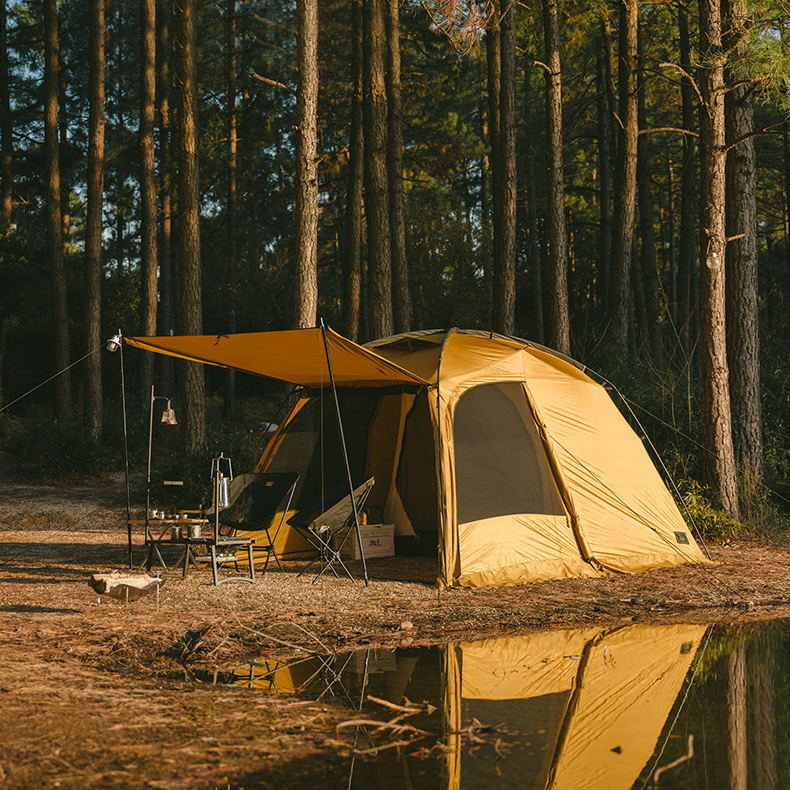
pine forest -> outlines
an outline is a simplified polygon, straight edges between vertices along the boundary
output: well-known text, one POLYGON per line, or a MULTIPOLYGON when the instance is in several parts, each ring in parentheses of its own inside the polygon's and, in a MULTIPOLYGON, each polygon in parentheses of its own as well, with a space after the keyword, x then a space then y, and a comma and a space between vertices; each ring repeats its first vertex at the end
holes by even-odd
MULTIPOLYGON (((103 344, 112 335, 224 334, 327 325, 358 343, 413 330, 461 327, 526 338, 579 360, 624 392, 628 417, 644 426, 707 535, 778 534, 790 527, 790 5, 739 0, 544 0, 537 2, 442 0, 8 0, 0 5, 0 117, 2 153, 2 210, 0 217, 0 435, 5 446, 28 459, 31 473, 62 475, 120 465, 120 371, 103 344)), ((125 374, 133 447, 142 448, 151 383, 178 399, 181 447, 186 458, 201 456, 267 418, 287 392, 275 383, 129 351, 125 374)))

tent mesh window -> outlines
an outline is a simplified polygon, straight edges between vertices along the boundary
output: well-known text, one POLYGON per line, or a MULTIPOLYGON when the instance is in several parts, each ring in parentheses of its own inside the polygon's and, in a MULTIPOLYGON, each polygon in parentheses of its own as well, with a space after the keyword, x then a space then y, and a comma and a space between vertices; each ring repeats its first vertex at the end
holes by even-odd
POLYGON ((517 382, 478 385, 462 395, 455 408, 453 428, 454 435, 457 520, 459 524, 500 516, 519 514, 564 515, 564 510, 522 384, 517 382))
MULTIPOLYGON (((294 497, 294 506, 297 510, 315 502, 319 505, 325 497, 334 496, 341 497, 348 493, 348 483, 338 428, 334 402, 331 393, 327 392, 321 397, 313 397, 286 428, 277 450, 266 467, 266 472, 297 472, 301 476, 294 497)), ((379 397, 375 392, 339 389, 338 397, 352 478, 356 485, 365 478, 368 428, 379 397)))

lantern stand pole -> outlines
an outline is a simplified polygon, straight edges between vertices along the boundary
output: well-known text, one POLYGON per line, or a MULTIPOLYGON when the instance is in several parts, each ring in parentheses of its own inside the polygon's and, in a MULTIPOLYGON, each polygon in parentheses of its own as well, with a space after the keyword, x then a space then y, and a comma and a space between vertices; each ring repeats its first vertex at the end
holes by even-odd
MULTIPOLYGON (((129 569, 133 570, 132 526, 131 517, 130 475, 129 468, 128 437, 127 424, 127 417, 123 347, 123 339, 120 328, 118 334, 121 342, 119 346, 120 356, 121 391, 124 452, 126 509, 129 569)), ((147 512, 146 514, 146 526, 147 524, 147 512)))

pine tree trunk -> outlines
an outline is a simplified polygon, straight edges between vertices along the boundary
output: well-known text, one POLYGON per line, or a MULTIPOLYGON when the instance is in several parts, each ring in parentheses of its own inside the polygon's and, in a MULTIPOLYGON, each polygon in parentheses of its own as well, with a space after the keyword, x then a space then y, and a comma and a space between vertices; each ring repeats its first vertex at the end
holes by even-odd
POLYGON ((403 153, 400 42, 399 0, 386 0, 388 13, 388 60, 387 81, 388 163, 392 275, 393 279, 394 315, 394 328, 397 333, 409 331, 412 323, 409 281, 409 270, 406 249, 403 180, 403 153))
MULTIPOLYGON (((728 355, 735 437, 741 463, 752 486, 761 478, 763 467, 759 345, 757 219, 757 179, 754 137, 749 136, 754 130, 751 86, 739 84, 727 94, 725 107, 728 145, 745 138, 729 151, 727 158, 727 237, 737 237, 727 246, 727 265, 726 280, 728 327, 728 355)), ((747 56, 744 42, 738 41, 748 20, 748 9, 744 0, 732 0, 729 5, 728 24, 729 34, 728 49, 733 48, 737 56, 747 56)))
MULTIPOLYGON (((157 281, 158 259, 157 241, 155 155, 154 127, 155 123, 156 59, 156 0, 141 0, 141 90, 139 127, 140 149, 140 181, 141 235, 140 246, 141 268, 141 333, 146 336, 156 335, 157 303, 158 285, 157 281)), ((142 356, 140 368, 140 402, 145 403, 150 394, 153 378, 154 355, 146 352, 142 356)))
POLYGON ((352 15, 351 66, 353 78, 353 91, 351 99, 351 121, 349 137, 349 154, 346 197, 343 280, 343 324, 345 336, 354 341, 359 339, 360 300, 361 290, 361 258, 363 238, 363 178, 364 158, 363 107, 363 37, 361 0, 352 0, 351 9, 352 15))
POLYGON ((496 261, 502 232, 502 193, 498 185, 501 172, 501 135, 500 130, 501 56, 500 13, 500 0, 491 0, 492 15, 486 33, 486 55, 488 108, 487 118, 489 158, 488 182, 490 186, 491 221, 490 226, 491 233, 489 250, 487 290, 490 326, 494 326, 494 301, 496 261))
POLYGON ((784 241, 785 263, 787 268, 788 294, 788 300, 790 300, 790 125, 785 121, 782 126, 783 158, 783 173, 784 193, 785 237, 784 241))
POLYGON ((392 297, 391 247, 389 213, 389 194, 386 151, 387 135, 387 116, 385 70, 386 40, 386 0, 365 0, 364 10, 365 78, 363 111, 365 147, 364 196, 367 221, 368 253, 369 329, 371 339, 392 335, 393 330, 392 297))
MULTIPOLYGON (((639 135, 637 149, 637 179, 640 232, 640 275, 644 289, 645 327, 651 357, 655 364, 662 368, 664 361, 664 352, 661 328, 660 287, 656 250, 653 196, 651 190, 651 160, 650 141, 648 135, 639 135)), ((646 128, 646 122, 644 60, 642 52, 641 37, 639 37, 639 57, 638 124, 640 128, 646 128)))
POLYGON ((550 263, 551 346, 561 353, 570 354, 570 335, 568 301, 567 267, 568 243, 565 216, 563 156, 562 99, 559 24, 557 0, 543 0, 543 7, 547 100, 548 194, 548 216, 550 263))
MULTIPOLYGON (((178 140, 178 227, 179 231, 178 286, 179 329, 181 334, 200 334, 202 330, 202 274, 201 270, 198 186, 198 160, 196 116, 196 62, 195 0, 174 0, 173 13, 176 29, 176 90, 180 123, 178 140)), ((199 363, 183 362, 181 370, 181 395, 184 418, 181 422, 183 447, 187 454, 195 455, 205 444, 205 389, 203 369, 199 363)))
MULTIPOLYGON (((62 222, 60 204, 60 174, 58 140, 58 43, 57 0, 44 0, 45 39, 45 71, 44 75, 45 107, 46 214, 47 218, 47 252, 50 270, 50 284, 53 314, 53 343, 56 371, 64 370, 70 364, 70 348, 66 282, 62 238, 62 222)), ((68 417, 72 410, 70 371, 64 371, 54 382, 56 397, 56 416, 60 419, 68 417)))
POLYGON ((13 150, 12 121, 10 103, 9 74, 9 68, 7 44, 7 4, 2 2, 0 9, 0 148, 2 149, 0 159, 0 215, 2 219, 0 226, 0 231, 5 232, 6 227, 10 224, 12 215, 13 177, 13 150))
POLYGON ((702 384, 702 418, 710 484, 716 504, 736 519, 739 515, 735 460, 732 433, 725 324, 725 164, 724 59, 720 0, 700 0, 700 45, 701 63, 699 77, 701 99, 700 114, 701 178, 700 197, 701 212, 700 287, 700 349, 702 384))
POLYGON ((297 55, 298 69, 296 149, 296 217, 294 307, 293 325, 297 328, 312 327, 316 326, 318 294, 317 269, 318 223, 317 128, 318 72, 318 0, 297 0, 297 55))
MULTIPOLYGON (((226 320, 227 331, 231 334, 236 333, 236 295, 238 274, 237 255, 237 169, 238 139, 236 99, 237 87, 237 50, 236 46, 237 28, 236 0, 228 0, 227 13, 227 65, 228 143, 227 243, 227 252, 225 264, 226 320)), ((226 418, 234 415, 236 408, 235 370, 229 368, 226 372, 223 413, 226 418)))
MULTIPOLYGON (((63 23, 64 10, 62 4, 58 13, 58 22, 60 33, 58 60, 58 125, 60 150, 66 150, 68 143, 68 127, 66 82, 67 78, 65 64, 65 52, 67 45, 67 39, 63 23)), ((61 184, 60 193, 62 236, 64 256, 70 252, 70 232, 71 228, 70 201, 71 190, 69 181, 71 173, 69 167, 61 167, 61 184)))
MULTIPOLYGON (((480 160, 481 177, 480 182, 481 236, 480 252, 482 257, 483 280, 485 299, 485 325, 491 327, 493 303, 492 268, 492 235, 491 184, 491 165, 489 153, 490 147, 489 114, 486 97, 482 97, 479 108, 481 141, 483 150, 480 160)), ((486 51, 488 54, 489 40, 489 33, 486 33, 486 51)), ((486 83, 486 94, 489 89, 486 83)))
POLYGON ((678 292, 677 249, 675 230, 676 226, 675 215, 675 187, 674 164, 672 158, 667 157, 667 212, 665 228, 663 235, 663 242, 668 252, 669 259, 670 281, 669 312, 672 323, 676 331, 678 314, 677 310, 678 292))
POLYGON ((620 129, 618 138, 615 189, 614 228, 610 274, 610 294, 609 298, 611 322, 615 343, 622 357, 626 356, 628 348, 630 275, 637 186, 637 158, 638 136, 637 92, 636 77, 637 53, 638 7, 636 0, 619 0, 619 69, 618 73, 620 129))
MULTIPOLYGON (((101 324, 100 320, 101 302, 103 208, 105 122, 104 118, 105 16, 104 0, 89 0, 89 141, 88 146, 85 251, 85 352, 101 347, 101 324)), ((102 430, 101 354, 97 353, 86 359, 85 386, 85 413, 88 432, 94 440, 99 440, 102 430)))
POLYGON ((504 0, 504 5, 501 9, 500 34, 500 61, 501 67, 499 105, 499 170, 494 187, 499 193, 499 202, 501 210, 500 236, 495 238, 494 250, 493 303, 493 329, 505 335, 515 335, 515 275, 517 208, 516 131, 515 106, 515 68, 516 46, 515 21, 515 0, 504 0))
MULTIPOLYGON (((694 300, 693 276, 696 262, 696 233, 697 199, 696 188, 698 163, 697 158, 697 143, 692 135, 684 133, 682 143, 683 160, 681 176, 680 228, 678 259, 678 331, 681 350, 688 358, 692 353, 691 329, 694 300)), ((680 57, 681 66, 687 73, 691 73, 691 47, 688 24, 688 14, 684 0, 678 0, 678 14, 680 57)), ((682 76, 681 84, 682 128, 690 132, 696 131, 694 104, 694 89, 689 78, 682 76)))
POLYGON ((533 105, 535 101, 532 85, 532 74, 534 67, 534 56, 528 52, 524 78, 524 133, 527 140, 525 154, 527 228, 528 232, 528 272, 531 295, 531 316, 532 337, 537 343, 544 344, 544 328, 542 274, 537 222, 538 209, 535 184, 537 179, 534 143, 537 131, 533 118, 533 105))
POLYGON ((603 46, 597 57, 596 86, 597 100, 599 206, 598 268, 597 285, 597 294, 601 311, 605 316, 608 312, 609 280, 609 272, 612 238, 611 200, 612 195, 611 160, 611 126, 612 108, 609 108, 606 71, 605 52, 603 46))
MULTIPOLYGON (((157 16, 159 44, 158 75, 159 85, 159 169, 161 180, 161 223, 159 233, 159 253, 160 271, 159 284, 160 300, 158 312, 158 333, 168 336, 175 327, 174 305, 175 301, 172 250, 172 197, 173 177, 171 159, 171 127, 169 95, 170 91, 170 2, 164 1, 157 16)), ((163 388, 166 393, 173 393, 175 388, 173 359, 162 355, 160 362, 163 388)))

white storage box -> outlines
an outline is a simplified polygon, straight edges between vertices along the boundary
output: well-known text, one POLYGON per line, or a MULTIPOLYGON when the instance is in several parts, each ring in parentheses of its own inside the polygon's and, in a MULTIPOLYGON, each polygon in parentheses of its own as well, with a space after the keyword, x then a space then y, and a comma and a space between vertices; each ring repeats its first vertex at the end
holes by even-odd
MULTIPOLYGON (((394 524, 360 524, 360 531, 365 558, 394 556, 394 524)), ((359 548, 355 529, 352 525, 342 546, 340 552, 342 559, 360 560, 359 548)), ((346 534, 344 530, 334 536, 335 548, 341 543, 346 534)))

